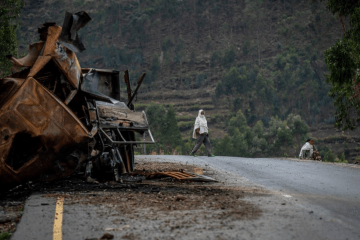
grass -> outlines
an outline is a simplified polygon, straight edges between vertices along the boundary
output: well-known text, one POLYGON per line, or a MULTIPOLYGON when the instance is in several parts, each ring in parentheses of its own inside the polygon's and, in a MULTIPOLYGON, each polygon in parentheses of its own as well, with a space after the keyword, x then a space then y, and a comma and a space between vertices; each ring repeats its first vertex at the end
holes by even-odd
POLYGON ((334 162, 339 163, 349 163, 347 160, 343 159, 339 158, 341 159, 338 158, 335 158, 334 162))
POLYGON ((194 111, 198 110, 203 109, 206 111, 209 110, 213 110, 215 107, 212 105, 207 105, 193 104, 195 105, 183 106, 174 106, 174 108, 178 111, 194 111))
POLYGON ((0 240, 6 240, 10 239, 11 235, 11 233, 7 232, 1 232, 0 235, 0 240))
POLYGON ((178 116, 176 117, 177 121, 181 122, 182 121, 192 121, 192 119, 195 123, 196 116, 184 115, 182 116, 178 116))
POLYGON ((135 110, 145 110, 146 107, 150 105, 151 104, 146 104, 136 103, 134 104, 135 110))
POLYGON ((194 121, 188 121, 186 122, 178 122, 178 124, 180 131, 186 130, 187 129, 193 127, 194 123, 194 121))

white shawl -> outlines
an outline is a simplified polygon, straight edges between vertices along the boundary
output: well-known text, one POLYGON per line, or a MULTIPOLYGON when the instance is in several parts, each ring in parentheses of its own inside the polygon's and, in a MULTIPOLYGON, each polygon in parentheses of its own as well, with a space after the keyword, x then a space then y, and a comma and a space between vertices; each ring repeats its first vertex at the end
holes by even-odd
POLYGON ((303 152, 305 150, 310 150, 310 157, 312 156, 314 148, 315 147, 308 142, 306 142, 303 146, 300 151, 299 157, 302 158, 303 152))
POLYGON ((195 139, 197 138, 196 132, 195 130, 199 128, 200 128, 200 134, 204 133, 208 133, 207 121, 204 114, 203 116, 201 113, 202 109, 200 109, 198 113, 198 116, 195 121, 193 133, 192 137, 195 139))

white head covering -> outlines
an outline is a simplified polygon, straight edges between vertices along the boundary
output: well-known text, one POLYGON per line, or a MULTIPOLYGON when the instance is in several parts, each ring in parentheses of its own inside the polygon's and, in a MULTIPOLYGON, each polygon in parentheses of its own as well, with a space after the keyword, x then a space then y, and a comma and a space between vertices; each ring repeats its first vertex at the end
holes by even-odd
POLYGON ((200 128, 200 133, 202 133, 201 129, 206 129, 207 131, 207 121, 205 115, 202 115, 201 113, 203 110, 204 109, 200 109, 198 113, 198 117, 196 118, 193 132, 193 136, 191 136, 195 139, 197 138, 195 130, 196 129, 200 128))

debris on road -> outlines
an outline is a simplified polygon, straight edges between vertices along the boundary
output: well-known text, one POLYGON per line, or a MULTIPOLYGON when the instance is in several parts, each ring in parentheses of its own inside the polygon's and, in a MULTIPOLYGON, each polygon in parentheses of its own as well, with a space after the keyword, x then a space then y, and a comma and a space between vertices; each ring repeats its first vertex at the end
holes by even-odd
MULTIPOLYGON (((242 200, 245 196, 263 196, 265 192, 234 187, 223 186, 221 183, 200 181, 201 182, 181 181, 171 179, 165 180, 153 178, 155 179, 145 179, 140 183, 135 182, 131 183, 111 185, 105 183, 85 185, 83 190, 78 191, 72 190, 69 185, 70 190, 61 190, 65 193, 60 193, 51 190, 46 196, 52 198, 64 197, 64 205, 82 204, 81 205, 109 206, 112 211, 131 218, 145 218, 147 219, 156 218, 157 214, 162 214, 165 212, 193 210, 199 210, 204 211, 218 219, 237 220, 258 218, 262 212, 259 207, 242 200), (151 209, 152 214, 149 215, 144 213, 144 209, 151 209)), ((174 171, 174 169, 183 169, 187 171, 193 171, 199 167, 187 164, 164 162, 137 162, 134 174, 141 172, 156 172, 161 173, 174 171)), ((118 231, 113 228, 105 228, 109 231, 118 231)), ((116 228, 120 229, 123 227, 119 226, 116 228)), ((73 184, 74 187, 80 184, 73 184)))
POLYGON ((133 146, 139 143, 154 143, 147 120, 145 112, 135 112, 132 102, 145 76, 145 72, 138 81, 136 91, 132 93, 129 83, 129 73, 125 71, 125 81, 128 85, 128 103, 120 102, 120 86, 119 71, 107 69, 81 68, 76 53, 86 50, 79 37, 77 31, 85 26, 92 18, 85 12, 72 13, 66 12, 62 27, 53 22, 46 22, 38 30, 40 41, 29 45, 29 53, 25 57, 18 59, 12 56, 7 56, 13 64, 12 75, 0 79, 0 192, 9 189, 19 184, 37 180, 48 181, 68 177, 80 170, 85 173, 89 181, 94 177, 99 179, 110 178, 120 182, 120 174, 133 172, 134 166, 134 151, 133 146), (142 135, 147 132, 150 140, 140 141, 136 140, 135 133, 142 135))
POLYGON ((2 209, 0 212, 0 234, 5 233, 7 233, 12 234, 16 229, 17 224, 20 220, 22 216, 23 212, 22 213, 24 206, 24 201, 20 202, 16 202, 16 204, 12 204, 15 202, 9 201, 7 202, 0 202, 0 207, 2 207, 2 209))
MULTIPOLYGON (((23 202, 31 193, 42 194, 46 197, 56 199, 59 197, 64 198, 64 204, 66 209, 68 205, 91 205, 110 208, 113 216, 123 216, 132 219, 156 219, 164 214, 182 211, 193 210, 197 210, 197 215, 211 219, 212 218, 218 219, 218 221, 233 221, 251 219, 257 219, 262 213, 260 207, 242 199, 246 197, 254 197, 266 195, 266 192, 253 189, 225 186, 221 183, 213 182, 205 182, 179 181, 175 179, 145 179, 144 177, 142 182, 130 181, 122 183, 111 181, 101 181, 98 183, 88 183, 81 177, 75 175, 70 178, 66 179, 48 182, 35 182, 20 185, 6 192, 0 194, 0 205, 3 206, 11 204, 15 204, 14 208, 24 206, 17 204, 23 202)), ((138 160, 134 172, 142 171, 150 173, 153 172, 169 172, 182 169, 190 173, 195 172, 198 166, 186 164, 167 162, 150 162, 138 160)), ((113 223, 117 225, 104 227, 105 232, 116 232, 120 231, 125 232, 128 224, 113 223)), ((208 177, 212 177, 213 172, 208 169, 203 169, 204 174, 208 177)), ((42 208, 44 204, 52 201, 42 200, 35 206, 42 208)), ((130 179, 129 173, 124 175, 130 179)), ((89 239, 99 239, 97 237, 89 239)))
POLYGON ((5 213, 0 213, 0 224, 6 223, 9 222, 15 222, 19 220, 21 218, 22 214, 21 212, 9 212, 5 213))
POLYGON ((106 233, 100 238, 87 238, 84 240, 109 240, 114 239, 114 235, 107 233, 106 233))
POLYGON ((103 239, 110 240, 114 238, 114 235, 107 233, 106 233, 99 239, 103 239))
MULTIPOLYGON (((190 173, 182 171, 175 171, 171 172, 157 172, 151 173, 147 175, 147 179, 152 179, 162 177, 170 177, 174 178, 178 180, 187 181, 192 181, 211 182, 216 182, 216 180, 210 177, 205 176, 192 173, 190 173)), ((136 174, 139 174, 139 172, 136 172, 136 174)))

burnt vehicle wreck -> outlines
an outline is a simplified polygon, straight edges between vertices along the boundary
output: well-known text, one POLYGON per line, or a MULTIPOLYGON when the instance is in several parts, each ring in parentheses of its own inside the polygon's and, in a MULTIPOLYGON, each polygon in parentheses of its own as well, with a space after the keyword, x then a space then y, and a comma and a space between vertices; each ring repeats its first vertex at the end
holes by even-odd
POLYGON ((128 103, 120 102, 120 72, 115 70, 85 68, 81 69, 76 53, 85 49, 78 35, 77 31, 88 23, 91 19, 85 11, 74 14, 67 13, 62 27, 52 23, 46 23, 39 29, 40 41, 29 45, 29 52, 25 57, 18 59, 12 56, 8 56, 9 60, 13 63, 12 74, 0 80, 0 190, 5 190, 28 181, 36 180, 45 181, 68 177, 76 172, 84 172, 89 179, 96 178, 111 178, 119 182, 120 175, 134 171, 134 145, 141 143, 154 143, 146 117, 145 112, 135 112, 132 103, 137 91, 145 77, 145 72, 138 80, 136 90, 132 93, 129 82, 129 76, 126 70, 124 77, 128 92, 128 103), (135 133, 142 135, 148 132, 148 140, 136 140, 135 133))

